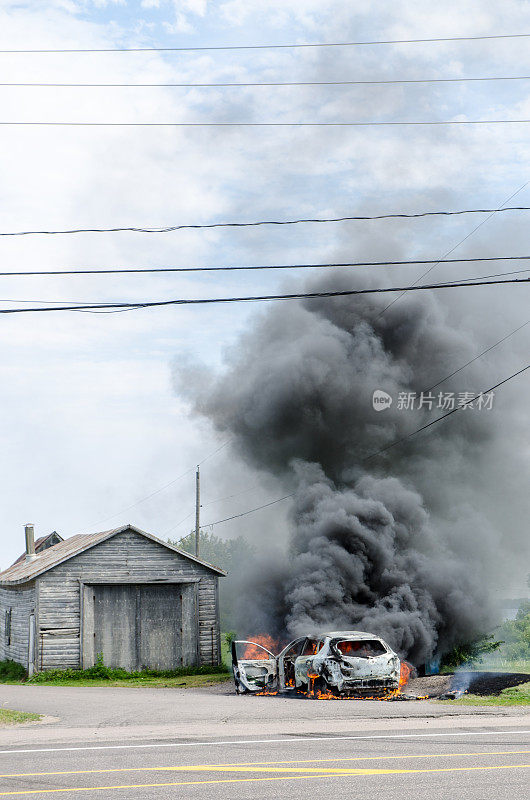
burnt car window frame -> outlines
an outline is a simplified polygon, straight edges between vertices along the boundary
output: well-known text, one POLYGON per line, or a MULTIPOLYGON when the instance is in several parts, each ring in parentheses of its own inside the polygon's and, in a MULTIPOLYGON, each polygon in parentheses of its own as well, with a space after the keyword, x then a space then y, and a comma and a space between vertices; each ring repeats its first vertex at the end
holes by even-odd
POLYGON ((248 661, 269 661, 273 660, 276 662, 277 656, 269 650, 264 645, 248 640, 232 640, 232 657, 233 663, 248 661), (268 654, 269 658, 265 658, 257 657, 253 658, 238 654, 238 645, 250 645, 259 648, 268 654))
POLYGON ((389 651, 383 641, 372 637, 369 639, 350 639, 344 638, 338 639, 332 642, 332 647, 340 657, 344 657, 374 658, 382 656, 389 653, 389 651), (359 643, 360 645, 372 643, 379 645, 382 649, 378 652, 367 655, 357 655, 354 653, 345 653, 340 649, 339 644, 346 643, 359 643))
POLYGON ((316 655, 322 647, 323 640, 313 637, 306 637, 300 653, 300 657, 308 657, 316 655), (314 649, 310 652, 306 652, 306 647, 308 646, 309 642, 313 643, 314 649))

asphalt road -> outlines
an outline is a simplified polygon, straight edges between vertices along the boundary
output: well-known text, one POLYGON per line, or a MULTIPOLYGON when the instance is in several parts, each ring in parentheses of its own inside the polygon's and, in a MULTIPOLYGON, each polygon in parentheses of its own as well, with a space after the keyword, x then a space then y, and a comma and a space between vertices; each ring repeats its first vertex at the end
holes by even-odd
POLYGON ((180 736, 199 737, 224 737, 273 736, 278 734, 349 733, 353 730, 379 730, 383 724, 387 730, 399 730, 415 721, 418 727, 426 728, 436 722, 442 727, 451 727, 460 719, 471 725, 492 723, 498 727, 509 723, 514 715, 521 715, 526 709, 457 706, 437 701, 383 702, 379 701, 309 700, 304 698, 284 696, 263 697, 235 695, 233 685, 229 682, 206 689, 123 688, 102 687, 14 686, 0 685, 0 705, 17 710, 35 712, 59 719, 49 724, 8 731, 0 729, 0 746, 9 742, 72 742, 96 739, 180 736))
POLYGON ((348 737, 279 737, 275 739, 190 742, 149 742, 130 744, 112 743, 96 746, 89 742, 74 747, 36 748, 4 748, 0 754, 0 797, 29 797, 43 800, 48 797, 133 798, 164 800, 171 798, 205 798, 205 791, 210 800, 241 800, 257 796, 269 798, 306 798, 309 791, 372 800, 395 800, 396 796, 429 800, 445 800, 449 797, 468 800, 517 800, 527 797, 530 783, 530 730, 433 731, 429 733, 389 734, 382 729, 379 733, 348 737))
POLYGON ((401 796, 418 800, 517 800, 528 797, 530 782, 530 714, 521 708, 469 708, 438 702, 316 701, 283 697, 237 697, 227 685, 205 690, 111 689, 0 685, 0 705, 51 715, 47 723, 0 729, 0 796, 44 799, 49 797, 160 800, 179 798, 218 800, 246 800, 250 798, 307 798, 308 792, 335 793, 364 800, 396 800, 401 796))

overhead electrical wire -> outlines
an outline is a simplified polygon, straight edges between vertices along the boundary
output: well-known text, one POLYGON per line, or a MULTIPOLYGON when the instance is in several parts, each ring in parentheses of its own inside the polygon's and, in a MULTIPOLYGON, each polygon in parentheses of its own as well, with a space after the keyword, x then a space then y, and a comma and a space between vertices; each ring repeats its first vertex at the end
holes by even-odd
MULTIPOLYGON (((186 476, 195 471, 196 467, 191 467, 172 480, 135 502, 115 514, 114 514, 90 524, 90 525, 98 525, 116 517, 137 506, 173 485, 186 476)), ((214 456, 230 443, 231 439, 228 439, 219 447, 214 451, 208 454, 203 460, 199 462, 198 466, 202 465, 207 460, 214 456)))
POLYGON ((422 84, 509 81, 522 81, 529 80, 530 76, 524 75, 520 76, 492 76, 437 78, 354 80, 316 81, 276 81, 260 82, 242 81, 238 82, 188 83, 102 83, 18 82, 1 82, 0 87, 61 88, 209 88, 284 87, 317 86, 350 86, 422 84))
POLYGON ((171 273, 250 271, 304 269, 316 269, 348 267, 373 267, 462 263, 479 263, 530 260, 530 255, 511 256, 481 257, 446 259, 418 259, 394 261, 390 260, 382 261, 370 261, 293 264, 247 265, 176 267, 145 267, 65 270, 39 270, 0 272, 0 277, 62 276, 91 275, 171 273))
MULTIPOLYGON (((489 215, 476 226, 452 247, 442 255, 441 259, 427 269, 415 280, 413 285, 415 285, 433 271, 438 264, 442 263, 447 257, 453 253, 465 242, 471 237, 492 218, 503 210, 511 200, 523 191, 530 182, 527 179, 520 187, 501 203, 497 209, 493 209, 489 215)), ((379 313, 378 318, 381 316, 407 293, 404 292, 392 301, 379 313)))
POLYGON ((367 46, 404 44, 499 40, 512 39, 530 38, 530 33, 444 37, 391 40, 374 40, 366 41, 299 43, 276 44, 203 46, 171 47, 124 47, 102 48, 37 48, 15 49, 0 49, 0 54, 39 54, 70 53, 151 52, 191 52, 278 49, 288 49, 367 46))
POLYGON ((300 218, 289 220, 262 220, 247 222, 225 222, 194 224, 182 224, 171 226, 136 227, 132 226, 101 228, 83 228, 56 230, 34 230, 9 232, 0 232, 1 237, 37 235, 57 235, 87 233, 103 233, 126 232, 153 233, 167 233, 181 230, 206 229, 230 227, 253 227, 270 225, 274 226, 293 225, 309 223, 337 223, 351 221, 368 221, 388 219, 411 219, 436 216, 458 216, 470 214, 487 214, 511 211, 529 211, 530 207, 522 206, 513 206, 497 209, 483 208, 448 211, 444 210, 438 211, 403 213, 393 213, 374 215, 355 215, 335 217, 309 218, 300 218))
POLYGON ((135 502, 116 513, 92 523, 90 523, 88 527, 92 527, 92 525, 98 525, 119 516, 129 510, 134 508, 144 502, 171 486, 189 474, 193 472, 195 468, 189 468, 174 479, 135 502))
MULTIPOLYGON (((450 411, 438 417, 426 424, 375 452, 361 459, 363 463, 406 441, 410 438, 440 422, 450 416, 472 404, 480 395, 484 395, 496 390, 511 380, 520 375, 530 368, 530 363, 521 369, 505 378, 493 386, 463 402, 450 411)), ((200 527, 212 527, 223 523, 229 521, 240 518, 293 497, 297 493, 293 492, 268 503, 238 514, 212 523, 208 523, 200 527)))
MULTIPOLYGON (((55 306, 62 304, 69 303, 76 304, 75 308, 81 312, 86 313, 118 313, 111 310, 103 312, 101 308, 113 307, 112 304, 102 305, 90 301, 90 307, 96 309, 92 311, 87 310, 86 306, 89 301, 44 300, 22 300, 10 298, 2 298, 0 302, 9 303, 42 303, 55 306)), ((445 286, 448 288, 454 285, 466 285, 470 284, 475 285, 479 281, 483 282, 490 279, 529 273, 530 269, 526 269, 480 276, 471 276, 468 278, 462 278, 451 281, 446 281, 445 286)), ((132 303, 131 305, 120 309, 121 312, 137 310, 138 306, 132 303)))
POLYGON ((255 512, 271 506, 280 502, 284 500, 294 496, 294 493, 291 493, 282 497, 265 504, 241 513, 210 523, 201 524, 201 528, 211 527, 236 519, 243 517, 255 512))
POLYGON ((528 320, 519 326, 514 330, 507 334, 487 348, 448 375, 438 381, 427 389, 423 390, 423 394, 429 393, 434 389, 460 372, 468 366, 496 348, 498 346, 507 340, 530 324, 530 320, 528 320))
MULTIPOLYGON (((258 484, 256 486, 248 488, 234 494, 213 500, 206 503, 201 503, 201 509, 225 500, 234 498, 239 496, 261 488, 258 484)), ((163 535, 165 536, 175 530, 195 514, 195 510, 188 514, 183 518, 166 530, 163 535)), ((201 525, 200 528, 207 527, 206 525, 201 525)))
POLYGON ((392 442, 386 446, 371 454, 362 459, 363 462, 367 461, 406 441, 410 438, 427 429, 471 404, 481 396, 491 393, 509 381, 523 373, 530 368, 530 363, 493 386, 474 396, 468 400, 462 402, 453 409, 422 426, 403 437, 392 442))
POLYGON ((530 119, 525 119, 455 120, 387 121, 345 121, 323 122, 301 122, 297 121, 281 122, 183 122, 179 121, 163 122, 107 122, 85 121, 0 121, 0 126, 17 126, 76 127, 177 127, 186 128, 209 127, 342 127, 413 126, 474 125, 525 124, 530 123, 530 119))
POLYGON ((73 306, 68 305, 52 307, 33 307, 0 309, 0 314, 9 314, 39 312, 78 311, 83 311, 88 309, 98 311, 138 309, 179 305, 205 305, 246 302, 255 302, 337 297, 384 293, 470 287, 530 283, 530 278, 511 278, 502 280, 477 280, 471 279, 467 282, 459 282, 455 281, 433 284, 417 285, 406 287, 392 287, 296 293, 276 295, 261 295, 229 297, 182 299, 175 299, 155 301, 102 303, 98 304, 93 303, 73 306))

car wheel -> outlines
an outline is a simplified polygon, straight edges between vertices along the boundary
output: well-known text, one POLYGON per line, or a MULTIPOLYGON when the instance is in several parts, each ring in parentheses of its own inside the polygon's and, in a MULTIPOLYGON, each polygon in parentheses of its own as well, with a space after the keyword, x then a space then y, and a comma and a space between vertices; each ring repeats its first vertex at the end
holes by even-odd
POLYGON ((318 699, 320 693, 328 690, 327 684, 324 678, 319 677, 311 680, 308 688, 307 697, 311 699, 318 699))

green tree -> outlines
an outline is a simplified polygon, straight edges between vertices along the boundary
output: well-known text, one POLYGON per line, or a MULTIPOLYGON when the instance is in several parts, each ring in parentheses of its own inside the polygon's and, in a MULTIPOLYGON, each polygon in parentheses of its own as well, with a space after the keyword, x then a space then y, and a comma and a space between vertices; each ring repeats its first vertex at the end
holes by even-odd
MULTIPOLYGON (((229 573, 242 562, 247 561, 255 555, 255 548, 242 536, 231 539, 222 539, 214 534, 201 530, 199 538, 199 558, 229 573)), ((195 532, 191 531, 188 535, 176 541, 167 540, 173 545, 191 554, 195 554, 195 532)))
POLYGON ((503 640, 495 640, 493 633, 456 646, 449 652, 444 655, 442 659, 442 667, 451 670, 464 665, 471 667, 478 665, 482 662, 484 656, 496 650, 503 644, 503 640))
POLYGON ((515 660, 521 660, 530 659, 530 601, 524 601, 521 605, 514 620, 505 621, 501 627, 500 632, 505 642, 505 647, 502 652, 509 658, 515 660))
MULTIPOLYGON (((237 628, 237 605, 241 602, 242 580, 251 564, 255 560, 256 554, 254 546, 243 536, 230 539, 224 539, 201 529, 199 541, 199 558, 227 572, 227 577, 220 580, 220 599, 221 627, 223 631, 232 631, 237 628)), ((176 541, 167 540, 171 544, 193 555, 195 551, 195 532, 193 531, 186 536, 176 541)))

